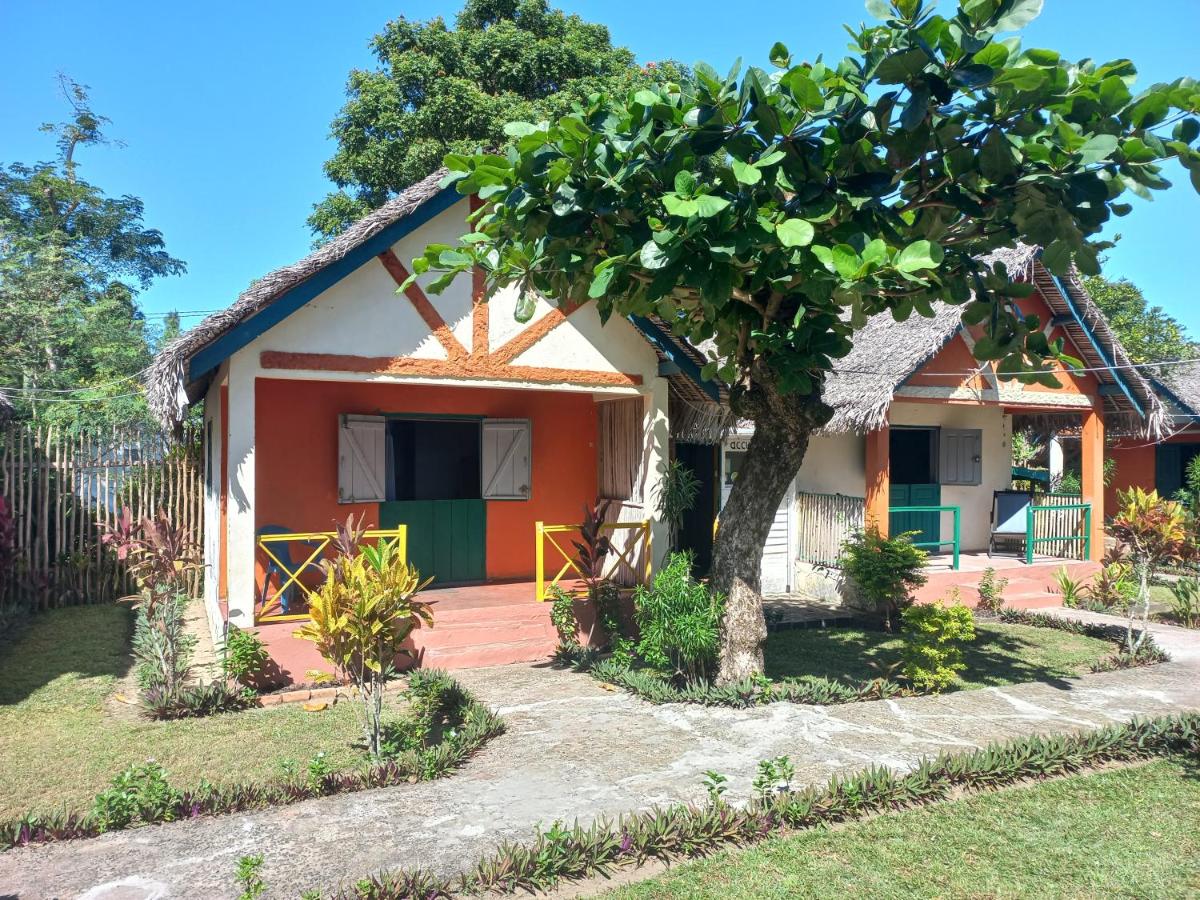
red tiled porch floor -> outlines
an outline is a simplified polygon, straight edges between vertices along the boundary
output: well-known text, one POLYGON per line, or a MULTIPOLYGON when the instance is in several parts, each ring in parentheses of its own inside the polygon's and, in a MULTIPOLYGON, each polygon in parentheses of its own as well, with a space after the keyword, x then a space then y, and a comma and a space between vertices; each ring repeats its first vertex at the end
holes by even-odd
MULTIPOLYGON (((483 584, 429 589, 422 594, 423 599, 432 603, 433 628, 417 628, 411 642, 420 667, 454 669, 532 661, 552 656, 557 644, 557 636, 550 618, 550 603, 536 601, 536 586, 534 581, 507 581, 483 584)), ((313 644, 292 636, 302 622, 272 622, 256 626, 283 678, 288 682, 301 683, 311 681, 310 671, 331 672, 331 667, 319 654, 313 644)))

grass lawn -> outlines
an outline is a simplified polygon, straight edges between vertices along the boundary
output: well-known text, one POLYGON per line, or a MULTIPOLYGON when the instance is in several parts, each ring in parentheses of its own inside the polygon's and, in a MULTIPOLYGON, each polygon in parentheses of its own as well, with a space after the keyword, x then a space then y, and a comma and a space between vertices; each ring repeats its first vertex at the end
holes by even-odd
POLYGON ((661 876, 605 895, 616 900, 643 898, 829 898, 1024 897, 1054 898, 1198 896, 1200 880, 1200 767, 1169 761, 1158 762, 1042 783, 877 817, 866 822, 775 839, 743 851, 724 851, 704 860, 682 864, 661 876))
MULTIPOLYGON (((1056 682, 1088 671, 1091 663, 1112 655, 1115 645, 1105 640, 1044 628, 977 621, 975 641, 965 649, 966 670, 961 673, 959 687, 972 688, 1035 681, 1056 682)), ((883 666, 899 661, 903 641, 899 636, 855 628, 785 630, 772 633, 768 638, 765 650, 766 674, 773 678, 813 675, 854 680, 870 679, 881 673, 870 667, 873 662, 883 666)))
POLYGON ((278 774, 280 760, 291 759, 302 765, 322 750, 335 768, 353 767, 364 758, 351 744, 362 734, 351 705, 344 702, 321 712, 306 712, 297 703, 197 719, 164 722, 114 717, 106 711, 105 699, 131 666, 128 645, 133 616, 126 607, 92 606, 53 611, 33 617, 15 642, 0 645, 0 818, 34 809, 77 808, 90 804, 91 798, 128 764, 154 758, 167 769, 171 782, 181 787, 195 785, 202 777, 212 781, 249 780, 278 774))

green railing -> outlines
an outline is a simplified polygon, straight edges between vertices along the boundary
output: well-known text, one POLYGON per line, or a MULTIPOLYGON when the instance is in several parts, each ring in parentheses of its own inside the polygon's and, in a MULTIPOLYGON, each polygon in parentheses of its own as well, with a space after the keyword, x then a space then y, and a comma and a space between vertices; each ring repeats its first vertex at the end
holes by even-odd
POLYGON ((1025 552, 1027 565, 1033 563, 1036 545, 1055 542, 1064 543, 1082 542, 1083 548, 1081 559, 1086 560, 1090 559, 1091 543, 1091 524, 1092 510, 1090 502, 1053 505, 1031 505, 1027 508, 1025 552), (1035 515, 1040 512, 1059 512, 1077 509, 1082 512, 1082 534, 1067 535, 1035 536, 1035 515))
POLYGON ((948 545, 952 545, 952 568, 958 571, 960 562, 960 552, 961 512, 959 506, 905 506, 903 507, 889 507, 889 513, 935 513, 939 514, 950 511, 953 515, 953 537, 949 540, 923 541, 913 543, 915 547, 939 549, 948 545))

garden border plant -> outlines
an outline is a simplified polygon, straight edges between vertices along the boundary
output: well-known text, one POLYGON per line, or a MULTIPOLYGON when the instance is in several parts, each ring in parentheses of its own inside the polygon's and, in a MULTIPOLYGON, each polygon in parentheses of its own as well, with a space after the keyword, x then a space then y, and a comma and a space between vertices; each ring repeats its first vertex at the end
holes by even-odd
MULTIPOLYGON (((1200 714, 1194 713, 1114 724, 1091 732, 1027 737, 990 745, 977 751, 926 758, 905 775, 878 766, 831 779, 828 785, 791 791, 790 786, 760 792, 742 808, 723 800, 723 776, 708 772, 709 799, 703 804, 676 804, 597 821, 589 826, 554 824, 527 843, 505 842, 466 872, 448 878, 423 870, 387 872, 361 879, 336 895, 343 900, 421 900, 498 892, 543 891, 563 883, 640 867, 652 859, 666 862, 700 856, 722 848, 756 843, 777 835, 859 820, 877 813, 929 805, 964 793, 994 790, 1023 782, 1084 773, 1112 763, 1128 763, 1200 752, 1200 714)), ((769 761, 777 774, 781 759, 769 761)))
POLYGON ((203 781, 194 789, 183 790, 171 787, 162 768, 153 762, 131 766, 114 778, 112 786, 97 796, 90 811, 30 812, 0 823, 0 850, 37 843, 92 837, 111 831, 202 816, 235 813, 288 804, 319 797, 436 779, 461 766, 490 739, 504 732, 503 720, 444 671, 423 669, 412 672, 408 689, 414 712, 389 729, 391 740, 384 743, 393 756, 352 771, 331 772, 318 756, 302 774, 295 771, 261 782, 216 784, 203 781), (396 726, 413 726, 414 739, 401 740, 396 726), (431 735, 441 739, 429 745, 421 739, 431 735))
POLYGON ((1134 630, 1132 634, 1137 649, 1131 653, 1126 646, 1131 634, 1127 627, 1114 624, 1086 622, 1057 616, 1044 612, 1004 607, 997 613, 997 619, 1003 623, 1053 629, 1114 642, 1118 651, 1112 656, 1091 666, 1092 673, 1147 666, 1169 661, 1171 657, 1153 641, 1153 636, 1147 631, 1134 630))

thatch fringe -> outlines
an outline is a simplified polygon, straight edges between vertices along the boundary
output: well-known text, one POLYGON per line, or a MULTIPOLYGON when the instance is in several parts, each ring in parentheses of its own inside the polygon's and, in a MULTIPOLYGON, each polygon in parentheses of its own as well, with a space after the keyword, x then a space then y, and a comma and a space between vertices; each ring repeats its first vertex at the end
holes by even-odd
POLYGON ((407 189, 298 262, 279 269, 252 283, 229 308, 209 316, 162 350, 149 368, 145 380, 148 403, 153 413, 166 428, 183 421, 189 402, 195 402, 203 392, 202 386, 191 385, 186 369, 188 362, 198 351, 239 324, 251 318, 286 292, 345 255, 384 229, 409 215, 440 192, 440 182, 446 171, 440 169, 407 189))

